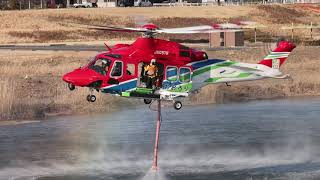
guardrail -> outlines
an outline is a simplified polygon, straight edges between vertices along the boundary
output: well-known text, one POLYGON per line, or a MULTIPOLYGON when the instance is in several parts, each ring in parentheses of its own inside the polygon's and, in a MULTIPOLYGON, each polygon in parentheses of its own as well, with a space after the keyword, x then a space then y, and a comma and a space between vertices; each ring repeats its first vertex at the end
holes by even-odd
POLYGON ((249 1, 239 0, 229 1, 225 0, 218 3, 218 1, 209 2, 195 3, 182 2, 170 3, 155 3, 154 2, 153 7, 168 7, 187 6, 216 6, 221 5, 225 6, 232 5, 245 5, 272 4, 295 4, 314 3, 320 3, 320 0, 273 0, 253 1, 249 1))
POLYGON ((190 3, 185 2, 181 3, 155 3, 154 2, 153 7, 170 7, 185 6, 214 6, 219 4, 215 3, 190 3))

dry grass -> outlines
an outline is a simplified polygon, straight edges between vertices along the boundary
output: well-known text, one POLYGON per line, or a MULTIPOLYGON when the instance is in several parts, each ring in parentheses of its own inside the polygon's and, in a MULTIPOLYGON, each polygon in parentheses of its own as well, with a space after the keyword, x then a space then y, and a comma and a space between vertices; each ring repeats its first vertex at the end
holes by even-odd
MULTIPOLYGON (((86 63, 89 58, 93 56, 96 52, 56 52, 56 53, 41 51, 36 52, 28 51, 2 51, 0 55, 0 77, 1 81, 0 88, 0 97, 3 101, 0 106, 1 114, 0 119, 42 119, 49 115, 80 113, 86 113, 106 112, 121 108, 124 104, 127 106, 137 101, 132 101, 125 98, 120 98, 99 93, 96 93, 98 100, 94 103, 88 103, 85 98, 88 93, 87 88, 79 88, 72 92, 68 90, 65 83, 61 80, 61 76, 65 73, 86 63)), ((317 71, 320 69, 320 54, 317 47, 305 47, 301 46, 294 50, 283 68, 283 73, 288 73, 292 75, 293 80, 278 80, 272 79, 257 81, 237 83, 231 83, 233 87, 227 87, 223 84, 211 85, 200 90, 200 93, 191 97, 191 103, 216 103, 234 101, 242 101, 246 100, 298 96, 309 96, 320 95, 320 79, 317 71)), ((234 60, 245 62, 256 63, 266 55, 268 48, 260 48, 256 49, 234 50, 217 51, 208 52, 210 57, 234 60)))
POLYGON ((11 51, 1 52, 0 61, 0 77, 1 81, 0 88, 0 98, 3 100, 0 107, 0 119, 10 120, 25 119, 41 119, 51 115, 79 113, 85 113, 108 112, 119 108, 119 103, 127 99, 119 100, 112 96, 97 94, 98 100, 93 104, 86 101, 86 97, 89 92, 87 88, 81 88, 71 92, 67 89, 66 85, 61 79, 63 74, 76 68, 86 63, 95 53, 90 52, 84 53, 64 53, 58 52, 54 54, 50 52, 35 52, 21 51, 13 53, 11 51))
MULTIPOLYGON (((82 29, 70 24, 73 23, 98 24, 103 25, 109 25, 132 26, 152 22, 157 24, 161 27, 178 27, 207 24, 211 24, 215 22, 231 22, 237 20, 252 20, 271 26, 267 33, 274 35, 278 35, 280 25, 288 25, 292 22, 303 24, 311 23, 309 21, 319 22, 319 17, 313 13, 305 10, 300 10, 298 6, 293 6, 289 5, 283 6, 275 5, 273 6, 231 6, 185 7, 178 7, 172 8, 168 7, 158 8, 124 8, 92 9, 69 9, 17 11, 2 11, 0 15, 0 43, 21 43, 44 42, 84 41, 101 40, 125 40, 132 39, 135 35, 123 33, 107 33, 82 29)), ((185 38, 185 36, 169 36, 169 38, 185 38)), ((204 35, 199 35, 200 39, 208 37, 204 35)), ((296 32, 299 34, 305 33, 303 32, 296 32)))
POLYGON ((14 101, 15 100, 14 91, 14 86, 12 85, 12 81, 9 80, 9 79, 5 79, 0 81, 0 96, 1 100, 0 111, 1 109, 0 119, 8 119, 12 110, 14 101))
POLYGON ((256 9, 260 11, 263 18, 264 19, 269 21, 273 24, 279 24, 302 23, 305 22, 299 19, 299 18, 303 17, 308 16, 308 13, 292 6, 286 6, 286 7, 282 5, 275 5, 271 6, 259 5, 256 9))

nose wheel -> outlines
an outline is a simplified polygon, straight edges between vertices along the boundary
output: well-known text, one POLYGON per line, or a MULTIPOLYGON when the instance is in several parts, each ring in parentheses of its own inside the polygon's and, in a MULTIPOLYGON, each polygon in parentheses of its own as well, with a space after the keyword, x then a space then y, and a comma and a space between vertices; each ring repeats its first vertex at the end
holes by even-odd
POLYGON ((74 85, 70 83, 68 85, 69 90, 71 91, 75 90, 75 85, 74 85))
POLYGON ((87 97, 87 101, 91 102, 95 102, 96 100, 96 96, 94 95, 88 95, 87 97))

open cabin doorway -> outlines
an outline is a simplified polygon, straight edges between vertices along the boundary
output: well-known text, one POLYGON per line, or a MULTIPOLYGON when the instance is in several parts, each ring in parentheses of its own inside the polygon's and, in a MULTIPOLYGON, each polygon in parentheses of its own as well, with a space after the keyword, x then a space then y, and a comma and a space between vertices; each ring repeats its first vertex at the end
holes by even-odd
MULTIPOLYGON (((148 78, 147 71, 145 69, 149 64, 150 63, 140 62, 138 65, 138 76, 137 87, 144 88, 148 87, 147 86, 148 78)), ((164 65, 162 63, 158 62, 156 62, 155 65, 157 68, 155 84, 154 84, 156 88, 161 88, 162 86, 163 77, 164 69, 164 65)))

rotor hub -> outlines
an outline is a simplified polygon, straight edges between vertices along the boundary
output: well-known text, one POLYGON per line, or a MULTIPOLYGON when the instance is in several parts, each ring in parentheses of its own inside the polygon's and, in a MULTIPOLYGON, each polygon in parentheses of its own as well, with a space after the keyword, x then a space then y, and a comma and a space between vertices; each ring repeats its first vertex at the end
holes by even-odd
POLYGON ((153 31, 159 29, 160 29, 157 25, 150 23, 148 24, 146 24, 141 27, 144 28, 148 30, 153 31))

